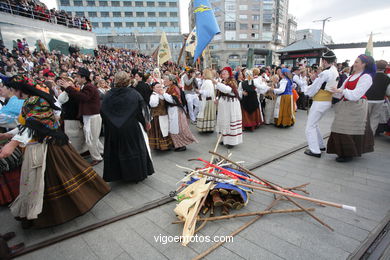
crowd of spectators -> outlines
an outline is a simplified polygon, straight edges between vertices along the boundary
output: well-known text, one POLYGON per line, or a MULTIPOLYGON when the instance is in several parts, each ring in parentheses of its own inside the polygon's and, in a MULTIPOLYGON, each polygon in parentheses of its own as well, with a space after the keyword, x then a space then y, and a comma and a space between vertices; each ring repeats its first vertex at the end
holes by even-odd
POLYGON ((78 28, 84 30, 91 31, 92 27, 90 22, 87 18, 83 17, 73 17, 64 11, 63 10, 49 9, 46 6, 46 5, 36 0, 0 0, 0 11, 31 18, 62 25, 72 28, 78 28))

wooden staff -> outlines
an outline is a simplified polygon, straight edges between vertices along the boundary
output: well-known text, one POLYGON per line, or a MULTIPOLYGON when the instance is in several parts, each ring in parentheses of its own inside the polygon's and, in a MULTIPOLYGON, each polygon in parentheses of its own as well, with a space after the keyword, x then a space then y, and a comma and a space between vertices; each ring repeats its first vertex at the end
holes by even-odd
POLYGON ((345 209, 350 210, 356 212, 356 207, 327 201, 317 199, 308 197, 305 196, 292 194, 278 191, 253 185, 249 185, 241 182, 237 182, 237 186, 238 185, 258 190, 269 192, 280 195, 285 196, 292 197, 312 202, 319 204, 345 209))
MULTIPOLYGON (((249 221, 235 231, 230 234, 231 237, 233 237, 241 232, 254 223, 258 220, 262 218, 265 215, 258 215, 258 216, 249 221)), ((204 252, 193 258, 192 260, 199 260, 203 258, 208 255, 216 249, 223 245, 226 242, 220 242, 216 244, 215 244, 207 250, 204 252)), ((279 197, 274 200, 273 201, 265 210, 265 211, 269 210, 275 206, 279 201, 281 197, 280 195, 279 197)))
MULTIPOLYGON (((288 213, 303 212, 303 210, 301 209, 287 209, 283 210, 275 210, 263 211, 246 213, 234 214, 222 216, 210 217, 202 218, 198 218, 197 221, 213 221, 218 220, 229 219, 239 217, 243 217, 261 215, 265 215, 281 213, 288 213)), ((184 223, 184 221, 175 221, 171 223, 173 224, 177 224, 184 223)), ((306 208, 306 210, 310 211, 314 211, 316 209, 312 208, 306 208)))

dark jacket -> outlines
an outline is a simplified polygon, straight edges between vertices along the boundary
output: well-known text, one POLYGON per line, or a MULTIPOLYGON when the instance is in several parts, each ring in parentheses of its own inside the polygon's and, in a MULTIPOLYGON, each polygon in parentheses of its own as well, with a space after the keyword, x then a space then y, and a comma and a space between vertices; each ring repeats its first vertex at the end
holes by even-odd
POLYGON ((98 89, 91 83, 88 83, 79 91, 74 88, 70 87, 69 86, 66 90, 70 97, 79 102, 79 111, 78 116, 100 114, 100 98, 98 89))

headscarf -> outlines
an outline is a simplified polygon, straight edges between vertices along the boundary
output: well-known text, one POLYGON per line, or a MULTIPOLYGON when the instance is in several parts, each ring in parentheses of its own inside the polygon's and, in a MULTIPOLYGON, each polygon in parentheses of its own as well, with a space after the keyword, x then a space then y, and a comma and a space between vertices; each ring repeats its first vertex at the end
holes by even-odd
POLYGON ((226 70, 229 74, 230 79, 232 76, 233 78, 233 72, 231 67, 224 67, 221 72, 224 70, 226 70))
POLYGON ((362 74, 367 74, 371 76, 372 78, 373 79, 376 73, 377 68, 376 67, 375 61, 374 61, 373 57, 362 54, 357 57, 365 64, 365 68, 362 74))

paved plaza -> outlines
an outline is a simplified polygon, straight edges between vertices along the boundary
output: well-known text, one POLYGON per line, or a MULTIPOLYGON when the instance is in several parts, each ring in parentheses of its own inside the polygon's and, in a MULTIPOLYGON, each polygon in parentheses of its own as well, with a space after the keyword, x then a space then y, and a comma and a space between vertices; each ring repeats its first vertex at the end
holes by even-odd
MULTIPOLYGON (((357 213, 330 207, 321 207, 302 201, 303 206, 316 208, 314 214, 335 229, 334 233, 303 213, 277 214, 265 216, 235 237, 233 241, 225 244, 206 257, 206 259, 346 259, 358 250, 361 246, 389 215, 390 203, 390 138, 380 136, 375 138, 375 151, 348 163, 342 164, 335 162, 335 155, 323 154, 321 159, 305 156, 302 149, 253 171, 258 175, 282 186, 294 186, 309 182, 308 190, 311 197, 349 205, 357 206, 357 213)), ((20 257, 22 259, 190 259, 207 250, 213 243, 191 243, 185 248, 179 243, 163 243, 155 241, 155 237, 160 235, 174 236, 181 235, 182 225, 170 224, 177 219, 173 211, 176 203, 172 202, 159 207, 20 257)), ((13 242, 25 242, 27 246, 117 215, 163 197, 176 188, 176 182, 184 177, 183 171, 177 168, 176 164, 193 167, 199 164, 186 160, 199 157, 209 160, 208 151, 213 149, 217 138, 215 134, 200 134, 192 127, 193 132, 199 140, 199 144, 189 145, 186 152, 153 152, 153 160, 156 173, 141 183, 133 184, 119 182, 110 184, 113 190, 88 213, 68 223, 53 228, 38 230, 23 230, 10 214, 7 208, 0 208, 1 227, 0 232, 15 231, 18 237, 13 242)), ((233 161, 245 161, 247 166, 271 157, 305 142, 304 128, 307 115, 305 111, 298 111, 297 122, 294 127, 287 129, 279 129, 272 126, 263 126, 253 132, 245 132, 243 144, 231 150, 233 161)), ((206 236, 228 235, 254 217, 246 217, 220 221, 209 222, 198 234, 206 236)), ((250 203, 239 212, 262 211, 273 199, 273 195, 263 192, 255 192, 250 198, 250 203)), ((323 134, 329 133, 334 112, 329 112, 320 124, 323 134)), ((294 205, 282 200, 274 209, 294 208, 294 205)), ((226 155, 227 149, 220 145, 219 152, 226 155)), ((95 167, 101 175, 103 163, 95 167)))

